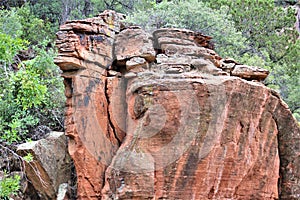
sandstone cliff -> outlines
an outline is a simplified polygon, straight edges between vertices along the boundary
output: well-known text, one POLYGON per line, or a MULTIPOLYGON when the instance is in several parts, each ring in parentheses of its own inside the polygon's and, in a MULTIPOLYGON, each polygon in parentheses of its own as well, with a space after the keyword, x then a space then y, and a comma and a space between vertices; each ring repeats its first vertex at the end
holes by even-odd
POLYGON ((268 71, 257 67, 242 65, 231 59, 222 59, 211 47, 210 37, 184 29, 160 29, 151 34, 147 33, 138 27, 124 27, 121 22, 123 15, 110 11, 106 11, 97 17, 69 22, 62 26, 57 34, 57 45, 59 52, 56 63, 64 71, 65 94, 67 98, 66 107, 65 133, 69 138, 69 152, 75 163, 78 183, 78 199, 239 199, 300 199, 300 131, 287 106, 280 98, 278 94, 261 83, 268 75, 268 71))

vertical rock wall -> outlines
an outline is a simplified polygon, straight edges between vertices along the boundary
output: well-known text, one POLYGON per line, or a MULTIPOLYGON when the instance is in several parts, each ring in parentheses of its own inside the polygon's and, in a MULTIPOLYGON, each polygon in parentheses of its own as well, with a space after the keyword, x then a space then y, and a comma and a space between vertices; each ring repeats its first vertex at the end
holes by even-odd
MULTIPOLYGON (((110 163, 120 144, 125 134, 120 130, 115 127, 109 115, 111 107, 109 94, 112 90, 121 91, 122 87, 118 88, 118 85, 122 85, 117 77, 107 78, 107 68, 111 66, 113 62, 113 45, 116 33, 120 31, 119 19, 123 16, 110 12, 106 12, 97 17, 80 21, 71 21, 62 26, 57 34, 57 45, 59 49, 59 55, 56 62, 64 72, 65 94, 67 98, 66 105, 66 117, 65 121, 66 135, 70 137, 69 144, 69 151, 74 161, 77 173, 78 187, 78 199, 99 199, 104 182, 104 173, 107 167, 110 163)), ((120 115, 124 108, 120 107, 120 115)))
POLYGON ((66 88, 66 134, 69 138, 69 151, 75 163, 78 183, 78 199, 279 199, 300 199, 300 135, 299 127, 285 104, 275 92, 266 87, 260 82, 267 77, 268 71, 257 67, 242 65, 231 59, 223 59, 211 49, 210 37, 184 29, 160 29, 150 35, 138 27, 124 27, 120 21, 124 16, 113 11, 106 11, 96 17, 84 20, 70 21, 61 27, 57 35, 57 46, 60 51, 55 63, 63 70, 64 81, 66 88))

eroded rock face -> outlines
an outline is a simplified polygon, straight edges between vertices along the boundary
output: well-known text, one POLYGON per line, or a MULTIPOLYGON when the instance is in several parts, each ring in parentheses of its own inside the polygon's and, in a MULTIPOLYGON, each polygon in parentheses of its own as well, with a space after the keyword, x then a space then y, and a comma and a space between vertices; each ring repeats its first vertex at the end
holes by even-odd
POLYGON ((242 65, 231 59, 223 59, 213 50, 210 37, 184 29, 160 29, 150 35, 138 27, 124 27, 120 22, 123 16, 113 11, 106 11, 97 17, 85 20, 67 22, 59 31, 57 45, 59 49, 59 55, 56 62, 64 72, 67 102, 65 127, 69 140, 69 151, 75 163, 78 182, 78 199, 239 199, 298 199, 300 194, 300 134, 299 127, 285 104, 276 93, 261 83, 268 75, 268 71, 257 67, 242 65))

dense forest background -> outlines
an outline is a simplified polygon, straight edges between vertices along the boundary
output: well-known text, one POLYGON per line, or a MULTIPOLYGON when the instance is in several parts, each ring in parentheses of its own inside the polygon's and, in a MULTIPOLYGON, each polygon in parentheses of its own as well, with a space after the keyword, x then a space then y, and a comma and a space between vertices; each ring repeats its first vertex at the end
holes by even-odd
MULTIPOLYGON (((16 144, 29 140, 35 140, 41 138, 51 130, 63 131, 64 102, 65 102, 63 81, 60 75, 60 71, 53 61, 56 55, 55 42, 55 34, 58 30, 59 26, 68 20, 85 18, 94 16, 106 9, 113 9, 127 15, 125 23, 139 25, 149 31, 162 27, 174 27, 185 28, 204 33, 213 37, 215 49, 222 57, 231 57, 242 63, 267 68, 271 73, 265 81, 266 85, 279 92, 281 96, 288 105, 296 119, 300 121, 300 23, 300 3, 296 0, 178 0, 92 0, 1 0, 0 5, 0 160, 5 156, 1 150, 10 151, 12 156, 16 156, 14 151, 16 144)), ((9 197, 11 193, 18 191, 20 176, 7 177, 0 181, 0 199, 9 197)), ((30 159, 30 154, 29 156, 20 159, 30 159)))
POLYGON ((149 31, 162 27, 178 27, 191 29, 208 35, 213 36, 216 51, 223 57, 231 57, 242 63, 263 67, 269 69, 271 73, 264 84, 278 91, 290 108, 296 118, 300 121, 300 89, 299 85, 300 73, 300 51, 299 26, 296 22, 297 9, 300 3, 295 0, 237 0, 233 1, 223 0, 188 0, 184 1, 176 0, 167 1, 139 0, 34 0, 1 0, 0 5, 0 136, 2 141, 11 143, 25 140, 51 130, 63 130, 64 89, 58 67, 54 65, 53 60, 56 54, 55 43, 55 34, 58 30, 59 26, 67 20, 80 19, 94 16, 106 9, 113 9, 127 15, 126 23, 140 25, 149 31))

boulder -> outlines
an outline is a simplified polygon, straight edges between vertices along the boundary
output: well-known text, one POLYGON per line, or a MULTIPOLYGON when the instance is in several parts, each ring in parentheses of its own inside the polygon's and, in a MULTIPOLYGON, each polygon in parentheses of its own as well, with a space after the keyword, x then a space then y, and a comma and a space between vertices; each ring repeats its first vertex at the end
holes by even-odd
POLYGON ((22 156, 32 155, 32 160, 25 161, 25 171, 26 175, 35 189, 40 194, 40 198, 45 199, 56 199, 60 184, 66 184, 70 183, 72 170, 71 169, 72 162, 68 153, 67 144, 67 139, 63 132, 51 132, 47 138, 36 141, 27 142, 22 144, 18 146, 17 153, 22 156))
POLYGON ((115 45, 115 51, 114 51, 116 58, 118 61, 132 58, 133 57, 141 57, 151 62, 155 60, 155 54, 156 54, 154 49, 151 35, 145 32, 145 31, 138 27, 131 27, 126 29, 125 29, 118 34, 116 38, 115 45))

